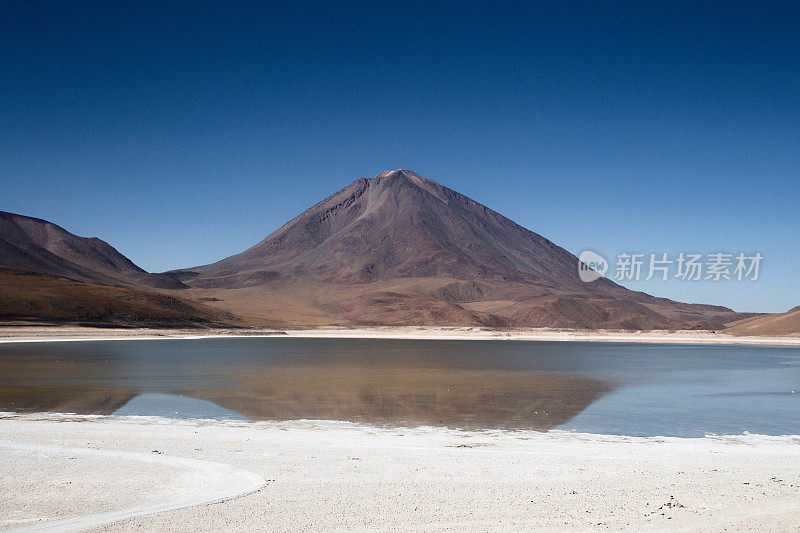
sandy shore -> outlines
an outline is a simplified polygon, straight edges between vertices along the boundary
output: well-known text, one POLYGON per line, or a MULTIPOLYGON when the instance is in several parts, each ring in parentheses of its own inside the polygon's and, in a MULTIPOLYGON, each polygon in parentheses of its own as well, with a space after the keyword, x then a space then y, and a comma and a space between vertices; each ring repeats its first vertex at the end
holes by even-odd
POLYGON ((539 328, 501 330, 472 327, 421 327, 417 326, 395 327, 349 328, 329 327, 306 329, 290 329, 284 330, 260 328, 252 329, 164 329, 100 328, 69 326, 0 326, 0 342, 31 342, 53 340, 91 340, 114 339, 169 338, 199 338, 204 337, 277 335, 302 338, 364 338, 387 339, 554 341, 668 343, 673 344, 718 344, 800 346, 800 336, 768 337, 736 336, 720 332, 714 333, 707 331, 623 331, 601 330, 562 330, 539 328))
POLYGON ((0 526, 63 530, 88 529, 108 531, 332 530, 429 530, 610 529, 797 530, 800 519, 800 437, 737 436, 694 439, 614 437, 556 432, 464 432, 435 428, 389 429, 335 422, 244 423, 53 415, 5 415, 0 420, 0 526))

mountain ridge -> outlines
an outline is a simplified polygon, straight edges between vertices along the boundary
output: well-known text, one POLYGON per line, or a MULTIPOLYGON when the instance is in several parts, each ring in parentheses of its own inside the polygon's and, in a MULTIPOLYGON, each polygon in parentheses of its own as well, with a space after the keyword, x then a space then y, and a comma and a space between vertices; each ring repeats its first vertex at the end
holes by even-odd
POLYGON ((276 300, 270 315, 280 314, 279 300, 290 308, 299 294, 322 316, 334 323, 378 325, 457 325, 654 328, 721 328, 725 321, 742 317, 725 307, 681 303, 629 290, 604 277, 588 284, 579 279, 577 257, 551 241, 462 194, 406 169, 382 172, 372 178, 359 178, 307 209, 243 252, 210 264, 170 272, 198 293, 227 291, 256 313, 263 309, 242 296, 249 291, 250 299, 276 300))
POLYGON ((306 326, 331 325, 380 326, 407 325, 509 327, 542 327, 584 329, 722 329, 725 324, 751 317, 720 306, 682 303, 629 290, 604 277, 587 284, 579 278, 577 257, 562 247, 466 196, 409 170, 399 169, 356 180, 297 215, 247 250, 210 264, 150 275, 101 239, 79 237, 45 220, 0 211, 0 266, 7 269, 1 274, 18 289, 0 293, 22 315, 33 301, 25 299, 25 286, 37 291, 39 308, 58 318, 67 307, 75 317, 87 314, 55 290, 59 285, 76 298, 80 286, 31 276, 26 271, 89 284, 169 294, 178 300, 171 302, 151 293, 134 296, 108 290, 90 289, 98 300, 88 303, 90 316, 111 316, 116 320, 131 316, 130 307, 120 307, 119 299, 136 299, 150 316, 176 317, 153 308, 166 305, 203 321, 243 321, 255 325, 306 326))
POLYGON ((71 323, 105 325, 132 325, 154 327, 230 326, 240 324, 240 319, 234 315, 163 291, 170 289, 176 292, 187 287, 170 275, 147 273, 105 241, 95 237, 80 237, 51 222, 38 218, 0 211, 0 322, 71 323))
POLYGON ((172 289, 185 288, 181 282, 169 275, 148 273, 106 242, 96 237, 81 237, 73 234, 58 225, 43 219, 8 212, 0 211, 0 255, 3 259, 2 265, 54 275, 62 275, 83 281, 95 282, 103 284, 122 284, 172 289))

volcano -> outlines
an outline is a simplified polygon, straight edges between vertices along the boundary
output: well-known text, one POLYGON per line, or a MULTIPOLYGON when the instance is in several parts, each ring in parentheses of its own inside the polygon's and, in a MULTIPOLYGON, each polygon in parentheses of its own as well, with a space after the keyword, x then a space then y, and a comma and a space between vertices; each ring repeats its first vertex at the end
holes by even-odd
POLYGON ((629 290, 604 277, 588 284, 579 278, 577 256, 470 198, 408 170, 385 171, 372 178, 360 178, 297 216, 254 246, 238 254, 208 265, 165 273, 171 279, 177 279, 190 288, 189 293, 237 312, 276 322, 297 325, 453 325, 647 329, 683 328, 714 329, 743 316, 723 307, 681 303, 629 290))

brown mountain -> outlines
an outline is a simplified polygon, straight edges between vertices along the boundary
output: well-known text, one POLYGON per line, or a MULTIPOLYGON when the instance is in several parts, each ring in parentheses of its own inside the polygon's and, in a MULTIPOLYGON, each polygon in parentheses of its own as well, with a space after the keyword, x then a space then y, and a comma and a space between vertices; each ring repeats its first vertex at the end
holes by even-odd
POLYGON ((766 336, 779 336, 800 335, 800 305, 784 313, 771 314, 758 316, 741 320, 728 325, 730 333, 741 335, 766 336))
POLYGON ((39 321, 102 324, 129 324, 155 326, 226 325, 239 321, 233 315, 180 297, 161 293, 155 289, 174 289, 186 286, 170 275, 147 273, 101 239, 79 237, 54 224, 40 219, 0 211, 0 321, 39 321))
POLYGON ((568 251, 465 196, 405 169, 360 179, 313 206, 246 251, 213 264, 169 273, 190 287, 191 295, 217 298, 220 306, 270 320, 298 324, 553 326, 558 327, 647 329, 652 328, 721 328, 723 323, 743 317, 724 307, 685 304, 628 290, 605 278, 584 284, 578 276, 578 259, 568 251))
POLYGON ((0 265, 30 270, 37 272, 104 284, 125 284, 163 288, 184 288, 183 284, 172 276, 161 274, 150 274, 136 265, 106 242, 96 238, 79 237, 52 223, 41 219, 0 211, 0 265))

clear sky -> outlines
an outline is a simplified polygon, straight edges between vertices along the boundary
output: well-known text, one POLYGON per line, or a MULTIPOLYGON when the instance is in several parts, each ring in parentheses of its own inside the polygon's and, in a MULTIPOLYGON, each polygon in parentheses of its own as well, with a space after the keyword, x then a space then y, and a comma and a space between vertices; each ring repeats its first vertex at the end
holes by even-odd
POLYGON ((469 3, 297 2, 35 2, 0 3, 0 209, 48 219, 80 235, 101 237, 150 272, 204 264, 246 249, 304 209, 357 178, 405 167, 476 199, 577 254, 588 247, 614 261, 618 253, 760 252, 764 257, 758 282, 640 281, 626 286, 675 299, 726 305, 741 311, 783 311, 800 303, 800 2, 788 2, 469 3))

